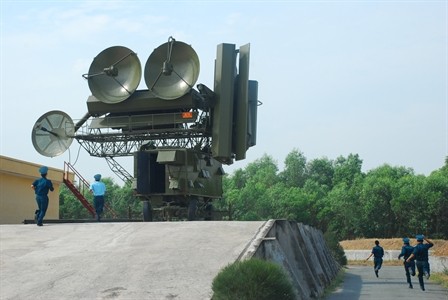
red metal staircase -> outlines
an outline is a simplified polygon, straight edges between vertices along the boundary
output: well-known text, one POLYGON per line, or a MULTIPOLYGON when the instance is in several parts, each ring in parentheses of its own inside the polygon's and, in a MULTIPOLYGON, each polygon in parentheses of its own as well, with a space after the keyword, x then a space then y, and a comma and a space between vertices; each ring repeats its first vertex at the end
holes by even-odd
MULTIPOLYGON (((85 198, 84 193, 89 191, 90 185, 70 163, 64 161, 64 174, 63 181, 64 183, 81 203, 89 212, 95 218, 95 209, 89 201, 85 198), (73 181, 79 183, 77 188, 70 179, 72 173, 74 177, 73 181)), ((104 206, 108 213, 114 217, 117 218, 116 214, 106 203, 104 206)))

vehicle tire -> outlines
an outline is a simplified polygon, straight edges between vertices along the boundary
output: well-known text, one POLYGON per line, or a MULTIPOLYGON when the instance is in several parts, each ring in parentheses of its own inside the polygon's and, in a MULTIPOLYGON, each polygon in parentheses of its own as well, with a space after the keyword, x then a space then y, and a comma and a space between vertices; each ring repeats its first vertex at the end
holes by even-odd
POLYGON ((152 208, 151 204, 149 200, 144 200, 143 203, 143 221, 147 222, 151 222, 153 221, 152 208))
POLYGON ((213 212, 214 208, 212 204, 210 202, 205 205, 204 220, 208 220, 209 221, 214 219, 213 216, 213 212))
POLYGON ((188 220, 191 221, 195 220, 196 219, 197 207, 197 201, 198 201, 196 197, 192 197, 189 199, 188 208, 188 220))

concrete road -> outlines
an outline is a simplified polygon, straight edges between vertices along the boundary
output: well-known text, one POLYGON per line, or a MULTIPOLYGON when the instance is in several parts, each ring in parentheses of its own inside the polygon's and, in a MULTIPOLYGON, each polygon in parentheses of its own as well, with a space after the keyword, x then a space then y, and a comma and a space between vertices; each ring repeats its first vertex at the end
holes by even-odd
POLYGON ((385 266, 380 270, 378 279, 374 274, 373 267, 359 266, 349 266, 346 272, 344 282, 340 288, 327 297, 327 300, 349 300, 380 299, 387 300, 391 299, 422 300, 448 300, 448 290, 430 280, 425 280, 425 291, 421 290, 419 285, 417 276, 411 278, 414 289, 409 289, 406 280, 404 269, 400 266, 385 266))
POLYGON ((211 285, 213 279, 222 268, 235 261, 265 222, 211 222, 98 223, 66 224, 44 224, 41 228, 34 225, 0 225, 0 299, 44 299, 48 300, 53 299, 158 299, 193 300, 210 299, 212 294, 211 285))

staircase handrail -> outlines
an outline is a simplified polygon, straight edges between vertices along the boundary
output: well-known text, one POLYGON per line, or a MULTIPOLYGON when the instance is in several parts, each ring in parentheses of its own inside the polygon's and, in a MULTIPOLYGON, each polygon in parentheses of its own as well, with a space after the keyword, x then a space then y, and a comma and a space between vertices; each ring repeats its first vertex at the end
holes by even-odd
MULTIPOLYGON (((69 162, 64 162, 64 180, 70 181, 69 176, 69 172, 71 172, 76 175, 76 176, 79 180, 79 182, 83 184, 82 187, 83 192, 86 187, 89 191, 90 189, 90 185, 89 183, 69 162)), ((113 210, 105 203, 104 205, 105 209, 111 213, 114 217, 118 217, 115 211, 113 210)), ((81 185, 78 187, 81 188, 81 185)))
POLYGON ((68 176, 69 172, 70 171, 76 175, 83 184, 85 187, 90 188, 90 184, 89 183, 69 162, 64 162, 64 175, 65 176, 64 178, 69 180, 68 176))

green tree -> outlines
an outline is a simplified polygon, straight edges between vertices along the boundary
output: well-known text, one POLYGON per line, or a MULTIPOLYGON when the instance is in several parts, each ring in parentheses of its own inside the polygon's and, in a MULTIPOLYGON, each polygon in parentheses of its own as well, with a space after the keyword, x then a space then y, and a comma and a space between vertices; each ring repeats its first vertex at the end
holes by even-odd
POLYGON ((309 224, 310 225, 317 227, 325 231, 328 226, 328 220, 324 218, 324 216, 322 213, 326 206, 325 201, 323 201, 330 190, 327 185, 322 185, 318 182, 311 179, 307 179, 303 188, 302 192, 308 203, 308 211, 310 215, 311 221, 309 224))
MULTIPOLYGON (((70 219, 89 219, 93 217, 90 213, 73 194, 65 185, 61 185, 60 189, 59 200, 59 212, 60 218, 65 220, 70 219)), ((85 191, 85 197, 87 194, 85 191)))
POLYGON ((122 187, 114 186, 113 193, 108 199, 109 204, 112 210, 116 213, 118 218, 135 219, 143 219, 142 210, 143 212, 141 200, 137 198, 134 194, 135 193, 130 184, 126 184, 122 187))
POLYGON ((288 187, 283 184, 285 183, 278 183, 267 191, 266 196, 272 204, 272 208, 271 217, 277 219, 286 219, 304 223, 305 224, 310 224, 313 220, 310 207, 311 202, 307 200, 307 195, 303 191, 303 190, 297 187, 288 187))
POLYGON ((276 184, 278 180, 277 172, 278 168, 276 163, 271 156, 265 155, 263 157, 249 164, 244 171, 238 172, 236 176, 228 178, 231 182, 225 182, 225 186, 232 189, 224 193, 225 200, 227 204, 231 204, 232 208, 232 219, 239 220, 244 220, 248 221, 265 219, 270 217, 272 213, 272 204, 266 196, 266 191, 276 184))
MULTIPOLYGON (((364 175, 361 171, 362 162, 357 154, 351 154, 346 158, 340 156, 334 161, 333 166, 332 189, 328 188, 326 193, 317 199, 318 212, 317 217, 320 222, 320 227, 324 230, 329 230, 333 232, 341 239, 352 238, 361 233, 360 218, 361 213, 360 198, 360 187, 363 181, 364 175)), ((328 185, 322 185, 325 187, 328 185)))
POLYGON ((349 186, 346 182, 342 182, 335 186, 320 202, 322 207, 319 214, 319 218, 325 221, 326 227, 321 229, 333 232, 340 239, 352 239, 363 234, 362 230, 363 226, 362 207, 360 203, 360 194, 362 177, 358 175, 359 184, 354 184, 356 180, 349 186))
POLYGON ((442 238, 446 238, 448 234, 448 169, 446 166, 438 170, 433 172, 426 178, 424 188, 424 193, 427 197, 427 206, 426 208, 430 225, 430 235, 442 238))
MULTIPOLYGON (((107 177, 102 179, 106 186, 105 203, 106 208, 104 213, 104 218, 131 218, 142 219, 142 206, 140 200, 134 196, 133 191, 130 185, 126 185, 122 187, 114 183, 113 179, 107 177), (107 208, 110 208, 114 213, 110 212, 107 208)), ((61 186, 59 198, 60 204, 60 219, 91 219, 92 215, 90 213, 73 194, 65 185, 61 186)), ((87 200, 93 207, 93 196, 87 187, 78 188, 87 200)))
POLYGON ((307 162, 306 157, 295 148, 285 159, 285 170, 279 173, 275 162, 268 154, 243 169, 237 170, 233 176, 224 177, 224 198, 222 203, 232 208, 232 216, 238 220, 260 220, 270 218, 283 218, 305 223, 318 228, 325 232, 329 230, 341 239, 361 237, 390 237, 400 235, 412 235, 418 232, 443 238, 447 238, 448 226, 448 156, 444 166, 427 177, 420 175, 415 175, 412 169, 400 166, 394 167, 386 164, 371 170, 365 174, 361 171, 362 161, 357 154, 350 154, 346 157, 340 156, 334 161, 324 157, 307 162))
POLYGON ((391 207, 395 215, 396 235, 403 236, 411 236, 418 232, 427 232, 428 226, 427 222, 428 218, 426 197, 424 189, 426 179, 423 175, 417 176, 413 174, 408 174, 398 179, 396 183, 399 190, 397 194, 391 202, 391 207))
POLYGON ((283 171, 279 175, 280 179, 286 186, 293 187, 303 187, 307 178, 306 169, 306 158, 302 152, 297 149, 293 149, 287 156, 284 162, 285 166, 283 171))
POLYGON ((357 176, 363 176, 361 169, 362 169, 362 160, 360 159, 358 154, 349 154, 347 158, 340 156, 335 160, 334 164, 333 187, 340 183, 344 183, 348 186, 352 186, 357 176))
POLYGON ((329 189, 331 189, 333 180, 334 171, 333 162, 325 157, 319 159, 315 159, 307 163, 307 176, 308 180, 312 180, 320 185, 325 186, 329 189))
POLYGON ((399 188, 397 182, 402 177, 413 174, 413 170, 402 167, 392 167, 386 164, 367 173, 363 183, 361 195, 361 204, 364 210, 362 214, 363 220, 364 234, 368 237, 393 237, 397 231, 396 216, 392 208, 393 199, 399 194, 399 188))

